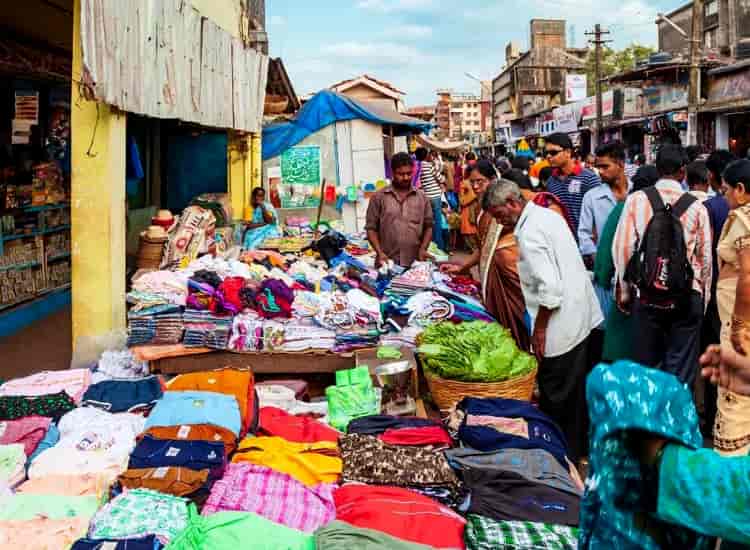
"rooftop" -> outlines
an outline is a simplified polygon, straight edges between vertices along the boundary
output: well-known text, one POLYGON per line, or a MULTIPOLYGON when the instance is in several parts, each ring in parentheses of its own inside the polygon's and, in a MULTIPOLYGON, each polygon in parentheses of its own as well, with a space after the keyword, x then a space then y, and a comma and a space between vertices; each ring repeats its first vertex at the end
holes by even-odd
POLYGON ((368 80, 380 86, 398 94, 405 95, 407 93, 397 88, 388 82, 377 79, 367 74, 363 74, 356 77, 344 80, 330 86, 330 88, 335 89, 347 86, 348 84, 352 84, 358 81, 368 80))

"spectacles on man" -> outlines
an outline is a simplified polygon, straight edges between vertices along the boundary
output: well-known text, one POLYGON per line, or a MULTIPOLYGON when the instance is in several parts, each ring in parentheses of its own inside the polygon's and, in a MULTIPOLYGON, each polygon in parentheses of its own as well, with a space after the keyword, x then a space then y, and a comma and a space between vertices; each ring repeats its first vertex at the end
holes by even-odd
POLYGON ((564 149, 546 149, 545 152, 545 156, 548 157, 554 157, 558 155, 563 152, 564 149))

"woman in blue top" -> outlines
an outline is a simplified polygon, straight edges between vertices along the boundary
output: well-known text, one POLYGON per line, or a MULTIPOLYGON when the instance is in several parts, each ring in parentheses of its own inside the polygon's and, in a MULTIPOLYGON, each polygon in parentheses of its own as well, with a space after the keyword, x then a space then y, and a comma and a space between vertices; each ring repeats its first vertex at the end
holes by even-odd
POLYGON ((278 226, 278 217, 276 212, 272 205, 265 201, 265 190, 261 187, 253 189, 251 197, 251 204, 254 209, 252 219, 250 223, 246 225, 243 240, 243 248, 248 250, 258 248, 266 239, 280 237, 281 233, 278 226))

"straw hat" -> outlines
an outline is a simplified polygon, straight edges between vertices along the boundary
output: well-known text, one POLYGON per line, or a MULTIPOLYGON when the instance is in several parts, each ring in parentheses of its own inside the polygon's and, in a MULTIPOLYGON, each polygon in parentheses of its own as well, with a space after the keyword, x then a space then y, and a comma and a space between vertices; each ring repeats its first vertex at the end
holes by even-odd
POLYGON ((157 225, 149 226, 144 235, 146 238, 154 240, 161 239, 167 239, 167 234, 166 230, 162 227, 157 225))

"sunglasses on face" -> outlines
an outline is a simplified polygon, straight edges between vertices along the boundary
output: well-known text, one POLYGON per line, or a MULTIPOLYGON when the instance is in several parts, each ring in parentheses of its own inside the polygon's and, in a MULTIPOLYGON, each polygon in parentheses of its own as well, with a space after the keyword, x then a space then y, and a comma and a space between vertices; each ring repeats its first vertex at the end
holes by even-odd
POLYGON ((558 155, 564 151, 564 149, 549 149, 545 150, 545 156, 548 157, 553 157, 558 155))

